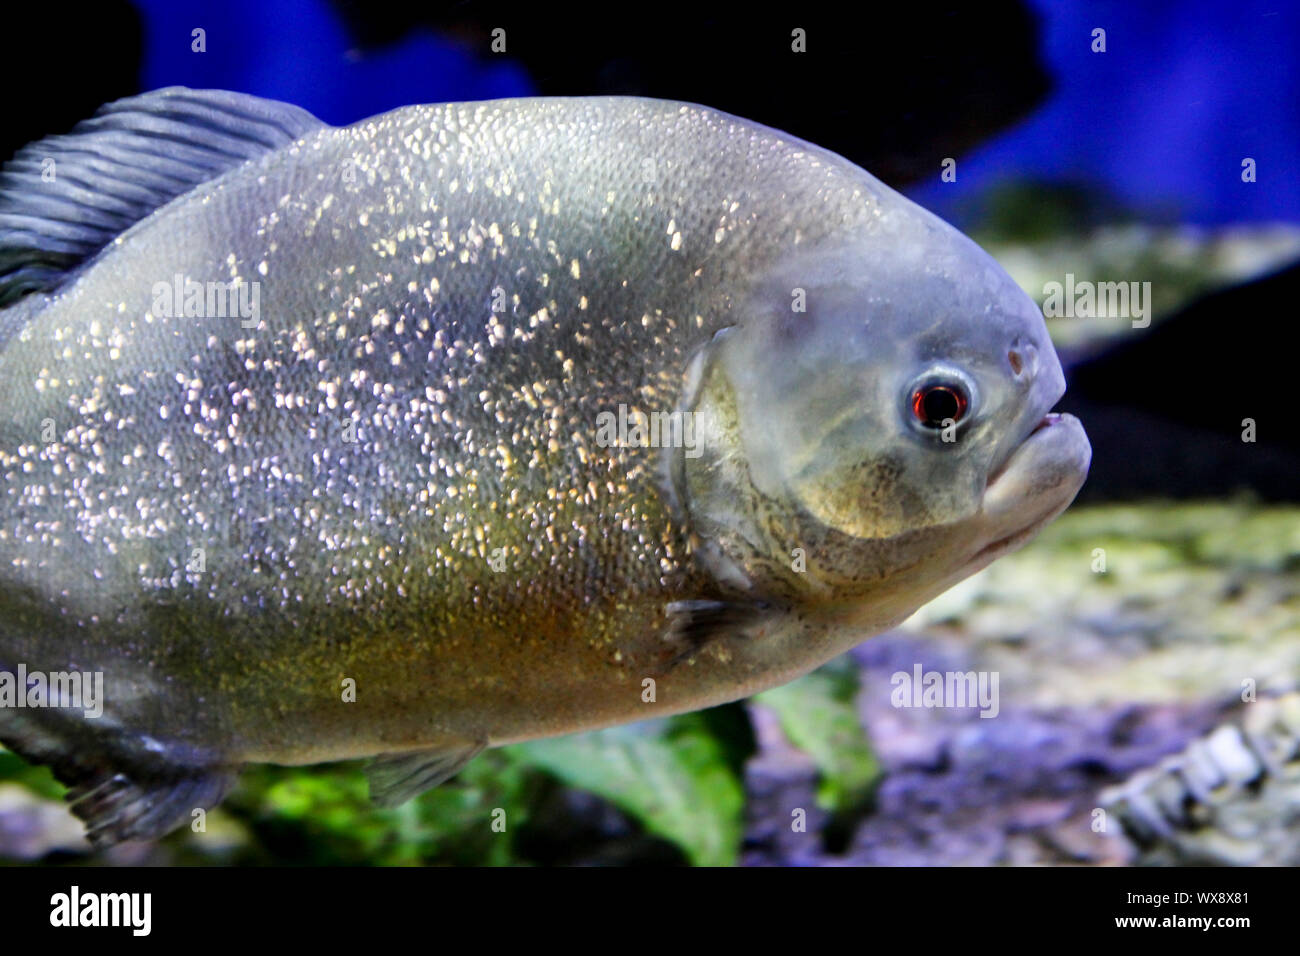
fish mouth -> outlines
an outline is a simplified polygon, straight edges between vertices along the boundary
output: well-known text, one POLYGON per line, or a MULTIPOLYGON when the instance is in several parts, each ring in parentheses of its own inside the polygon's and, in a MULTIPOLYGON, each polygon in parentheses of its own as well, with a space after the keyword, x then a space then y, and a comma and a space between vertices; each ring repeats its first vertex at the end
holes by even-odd
POLYGON ((1027 433, 1019 446, 995 469, 989 475, 986 486, 991 488, 1007 470, 1015 458, 1017 453, 1038 433, 1059 424, 1063 418, 1074 418, 1064 413, 1048 412, 1027 433))
POLYGON ((1091 461, 1091 447, 1081 423, 1072 414, 1047 412, 1034 426, 1025 438, 989 478, 985 492, 982 513, 983 522, 988 529, 984 544, 968 558, 967 565, 982 565, 1025 544, 1045 525, 1068 507, 1083 484, 1091 461))

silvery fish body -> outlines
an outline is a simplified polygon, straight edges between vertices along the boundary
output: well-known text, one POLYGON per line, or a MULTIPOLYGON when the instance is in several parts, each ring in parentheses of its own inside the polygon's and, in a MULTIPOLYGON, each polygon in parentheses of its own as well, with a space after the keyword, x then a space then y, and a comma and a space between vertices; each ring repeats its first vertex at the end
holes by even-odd
POLYGON ((634 98, 533 99, 409 107, 344 128, 327 127, 296 108, 235 94, 170 89, 113 104, 71 134, 31 145, 0 176, 0 398, 0 671, 103 676, 98 716, 66 699, 0 707, 0 741, 58 773, 97 841, 156 836, 220 799, 241 764, 375 757, 371 787, 394 803, 450 775, 483 747, 707 707, 792 679, 901 619, 931 597, 1027 539, 1070 503, 1088 468, 1088 443, 1075 419, 1047 414, 1064 389, 1060 367, 1034 303, 972 242, 840 157, 786 135, 703 107, 634 98))

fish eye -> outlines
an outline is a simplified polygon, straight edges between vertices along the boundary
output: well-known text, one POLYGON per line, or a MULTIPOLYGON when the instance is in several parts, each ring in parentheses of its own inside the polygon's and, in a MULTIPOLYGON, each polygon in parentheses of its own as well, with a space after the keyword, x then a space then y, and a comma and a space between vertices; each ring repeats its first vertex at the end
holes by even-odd
POLYGON ((908 402, 914 422, 927 430, 940 430, 950 423, 960 424, 969 416, 972 405, 972 389, 962 376, 947 370, 939 370, 926 375, 913 384, 909 392, 908 402))

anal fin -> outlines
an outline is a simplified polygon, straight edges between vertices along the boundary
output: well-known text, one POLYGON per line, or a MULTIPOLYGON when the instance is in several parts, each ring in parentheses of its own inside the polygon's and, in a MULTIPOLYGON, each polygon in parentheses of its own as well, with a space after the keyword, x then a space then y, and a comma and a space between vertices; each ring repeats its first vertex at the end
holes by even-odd
POLYGON ((444 782, 456 774, 475 756, 486 748, 486 740, 461 740, 449 745, 413 752, 378 755, 365 769, 369 782, 372 802, 379 807, 395 807, 444 782))
POLYGON ((103 847, 127 840, 156 840, 191 819, 195 810, 207 810, 219 803, 236 778, 234 774, 198 770, 173 779, 139 781, 120 773, 99 775, 74 788, 68 795, 72 812, 86 823, 87 837, 96 846, 103 847))
POLYGON ((49 766, 57 780, 70 788, 67 798, 72 813, 86 824, 87 837, 95 847, 106 847, 126 840, 156 840, 191 820, 195 810, 208 810, 220 802, 237 777, 236 767, 219 763, 185 745, 143 738, 102 718, 96 725, 60 714, 58 710, 43 710, 37 718, 31 711, 0 710, 0 742, 27 761, 49 766))

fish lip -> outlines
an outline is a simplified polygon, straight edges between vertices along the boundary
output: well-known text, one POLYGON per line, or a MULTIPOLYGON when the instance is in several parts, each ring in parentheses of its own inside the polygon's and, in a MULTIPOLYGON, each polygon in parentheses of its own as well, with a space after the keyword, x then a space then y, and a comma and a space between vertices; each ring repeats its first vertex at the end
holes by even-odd
POLYGON ((1067 413, 1048 412, 1039 419, 1022 439, 993 471, 989 473, 986 483, 986 490, 992 487, 1007 470, 1022 448, 1041 431, 1058 425, 1066 419, 1078 420, 1067 413))
POLYGON ((983 516, 996 535, 993 540, 977 549, 964 563, 968 566, 986 564, 994 558, 1027 542, 1046 524, 1067 508, 1084 482, 1091 460, 1091 447, 1079 419, 1067 413, 1047 413, 1035 423, 1027 436, 989 479, 985 491, 983 516), (1029 521, 1015 519, 1027 511, 1033 516, 1029 521))
POLYGON ((1059 423, 1067 417, 1066 413, 1048 412, 1035 426, 1030 433, 1031 436, 1044 428, 1053 426, 1059 423))
POLYGON ((1012 469, 1035 457, 1045 445, 1059 442, 1067 444, 1060 451, 1076 455, 1079 459, 1077 471, 1081 472, 1080 481, 1086 474, 1091 458, 1091 448, 1081 423, 1077 417, 1068 413, 1048 412, 1035 422, 1025 436, 989 476, 986 483, 985 497, 994 491, 1012 469), (1070 446, 1071 437, 1074 432, 1074 447, 1070 446))

